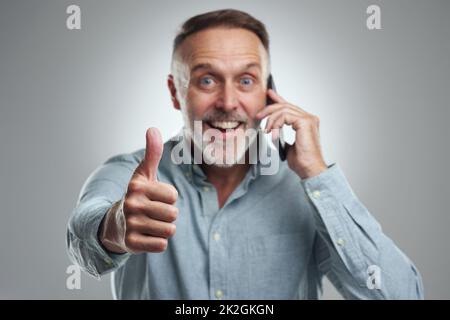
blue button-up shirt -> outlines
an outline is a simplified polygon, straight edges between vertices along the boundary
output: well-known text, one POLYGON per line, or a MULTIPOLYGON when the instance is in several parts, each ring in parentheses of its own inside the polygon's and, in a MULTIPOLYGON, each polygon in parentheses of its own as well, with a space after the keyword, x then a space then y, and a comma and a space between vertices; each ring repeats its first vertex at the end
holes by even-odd
POLYGON ((106 273, 113 272, 113 296, 120 299, 316 299, 320 297, 322 277, 326 275, 345 299, 423 299, 423 289, 420 274, 410 260, 383 232, 379 224, 354 194, 338 164, 334 163, 319 175, 301 180, 283 161, 275 175, 261 175, 261 162, 253 164, 244 179, 229 197, 223 207, 219 209, 216 189, 208 181, 200 166, 193 164, 175 164, 171 158, 171 152, 177 142, 174 138, 164 144, 164 150, 157 174, 159 180, 172 184, 178 190, 179 196, 176 205, 179 209, 176 234, 169 239, 168 248, 163 253, 115 254, 107 251, 99 242, 98 231, 101 221, 112 205, 123 198, 133 172, 144 156, 144 150, 116 156, 108 160, 91 175, 83 186, 77 205, 68 224, 67 241, 69 257, 86 272, 98 278, 106 273))

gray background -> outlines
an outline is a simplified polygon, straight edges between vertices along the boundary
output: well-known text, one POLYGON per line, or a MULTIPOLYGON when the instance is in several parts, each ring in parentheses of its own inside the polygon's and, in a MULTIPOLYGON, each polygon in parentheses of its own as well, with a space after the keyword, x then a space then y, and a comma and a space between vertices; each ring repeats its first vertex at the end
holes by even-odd
MULTIPOLYGON (((413 259, 423 276, 427 298, 450 299, 450 261, 447 246, 450 223, 447 205, 449 197, 449 164, 450 38, 450 1, 316 1, 185 1, 2 1, 0 7, 0 213, 0 298, 49 298, 86 299, 111 298, 109 276, 98 282, 83 273, 81 290, 66 290, 66 268, 71 264, 65 252, 65 228, 83 182, 96 167, 114 154, 133 151, 144 146, 146 127, 158 126, 166 140, 181 127, 182 117, 171 106, 166 81, 169 68, 172 39, 178 26, 192 15, 218 8, 231 7, 247 11, 266 23, 272 40, 272 63, 278 91, 287 99, 321 118, 321 139, 326 161, 340 164, 357 195, 383 226, 386 233, 413 259), (82 30, 72 31, 66 29, 66 6, 79 3, 82 11, 82 30), (381 5, 382 30, 370 31, 366 28, 366 7, 371 4, 381 5)), ((325 298, 340 298, 327 282, 325 298)))

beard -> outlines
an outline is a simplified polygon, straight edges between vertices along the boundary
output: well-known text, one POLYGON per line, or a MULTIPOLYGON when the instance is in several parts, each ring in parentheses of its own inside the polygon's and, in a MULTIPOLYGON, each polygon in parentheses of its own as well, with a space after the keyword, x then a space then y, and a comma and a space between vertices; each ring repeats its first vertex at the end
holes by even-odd
POLYGON ((185 119, 185 124, 190 124, 185 126, 188 137, 193 143, 194 153, 200 151, 202 158, 202 163, 219 167, 226 168, 239 164, 246 164, 247 152, 249 150, 248 163, 254 159, 253 151, 257 152, 255 142, 258 136, 259 121, 256 123, 244 115, 234 112, 226 112, 216 109, 214 109, 204 115, 201 120, 195 120, 185 119))

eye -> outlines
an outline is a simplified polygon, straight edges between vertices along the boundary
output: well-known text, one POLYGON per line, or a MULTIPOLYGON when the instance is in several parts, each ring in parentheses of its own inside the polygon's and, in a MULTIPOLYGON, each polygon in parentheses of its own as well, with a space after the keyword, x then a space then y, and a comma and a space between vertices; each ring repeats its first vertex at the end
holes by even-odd
POLYGON ((241 78, 240 83, 241 85, 245 86, 249 86, 253 84, 253 79, 248 77, 244 78, 241 78))
POLYGON ((210 78, 209 76, 207 77, 202 77, 199 82, 200 82, 201 87, 202 86, 206 86, 207 87, 212 85, 213 83, 214 85, 214 81, 211 76, 210 78))

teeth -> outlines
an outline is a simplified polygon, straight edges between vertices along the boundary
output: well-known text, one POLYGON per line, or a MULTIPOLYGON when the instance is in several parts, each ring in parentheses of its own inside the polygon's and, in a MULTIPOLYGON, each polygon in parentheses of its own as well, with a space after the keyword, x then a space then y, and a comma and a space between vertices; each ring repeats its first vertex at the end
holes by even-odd
POLYGON ((237 121, 214 121, 210 123, 213 127, 214 127, 222 129, 233 129, 239 126, 240 123, 237 121))

